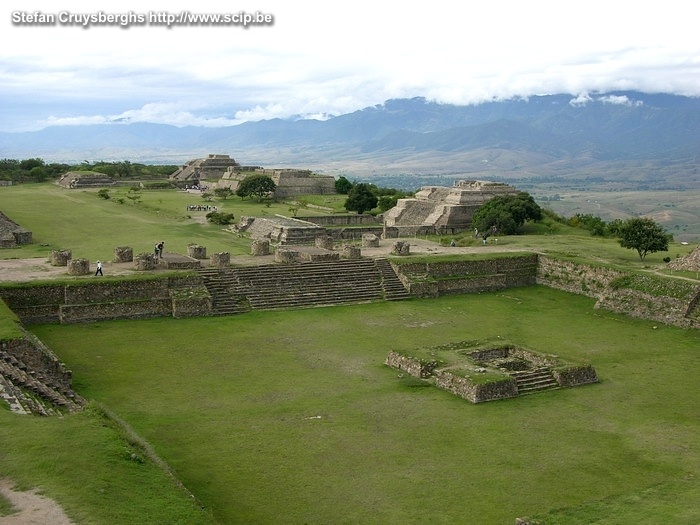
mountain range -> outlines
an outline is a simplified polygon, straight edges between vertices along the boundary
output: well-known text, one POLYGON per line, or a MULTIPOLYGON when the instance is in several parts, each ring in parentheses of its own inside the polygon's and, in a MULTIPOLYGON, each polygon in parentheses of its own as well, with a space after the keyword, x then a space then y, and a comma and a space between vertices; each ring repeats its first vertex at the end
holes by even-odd
POLYGON ((354 178, 389 177, 485 178, 490 180, 565 179, 594 178, 623 185, 681 189, 700 188, 697 166, 700 149, 700 99, 678 95, 631 92, 611 92, 578 97, 564 94, 536 96, 461 106, 432 102, 424 98, 394 99, 375 106, 322 120, 298 119, 274 119, 218 128, 173 126, 158 124, 118 122, 98 125, 50 127, 34 132, 0 133, 0 156, 7 158, 42 158, 48 161, 74 162, 104 160, 177 164, 212 153, 228 154, 243 164, 270 167, 301 167, 331 174, 347 174, 354 178))

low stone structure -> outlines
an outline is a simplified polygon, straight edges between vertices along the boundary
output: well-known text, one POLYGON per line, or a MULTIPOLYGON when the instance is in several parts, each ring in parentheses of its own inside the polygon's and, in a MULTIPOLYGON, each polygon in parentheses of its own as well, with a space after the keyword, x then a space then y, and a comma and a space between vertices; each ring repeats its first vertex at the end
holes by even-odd
POLYGON ((276 215, 272 217, 242 217, 238 224, 232 228, 238 233, 246 233, 256 240, 266 240, 283 245, 315 245, 317 238, 327 236, 326 229, 315 224, 297 219, 276 215))
POLYGON ((392 253, 394 255, 402 256, 406 256, 410 254, 410 243, 403 241, 396 241, 393 246, 392 253))
POLYGON ((336 193, 335 184, 335 179, 331 176, 316 174, 309 170, 289 169, 267 169, 260 167, 252 169, 246 169, 239 166, 231 166, 221 177, 216 186, 227 188, 236 191, 240 183, 247 177, 253 175, 262 175, 270 177, 276 186, 274 197, 278 199, 284 199, 296 196, 312 194, 317 195, 331 195, 336 193))
POLYGON ((155 270, 157 263, 155 255, 152 253, 142 253, 138 254, 135 260, 135 265, 134 269, 139 271, 155 270))
POLYGON ((231 260, 230 253, 226 252, 216 253, 212 254, 210 262, 211 266, 219 268, 224 268, 230 266, 231 260))
POLYGON ((55 250, 51 251, 50 256, 50 262, 52 266, 56 266, 58 267, 63 266, 67 266, 70 259, 72 259, 72 251, 64 249, 65 250, 55 250))
POLYGON ((342 253, 341 255, 343 259, 359 259, 362 257, 361 250, 359 247, 352 245, 344 245, 342 249, 342 253))
POLYGON ((63 174, 57 182, 57 184, 65 188, 71 189, 92 188, 98 188, 114 186, 117 182, 106 174, 90 171, 72 171, 63 174))
POLYGON ((550 354, 541 354, 512 344, 502 343, 472 348, 470 343, 462 342, 426 349, 420 349, 411 353, 429 357, 421 357, 391 351, 386 359, 385 364, 417 378, 431 382, 436 386, 474 403, 517 397, 521 395, 566 387, 572 387, 599 382, 594 368, 588 364, 567 363, 550 354))
POLYGON ((201 259, 199 260, 207 259, 206 251, 206 247, 194 244, 189 244, 187 247, 188 252, 188 256, 195 259, 201 259))
POLYGON ((367 233, 362 235, 362 247, 369 248, 378 248, 380 245, 380 237, 372 233, 367 233))
POLYGON ((475 211, 487 201, 497 196, 518 195, 519 191, 508 184, 477 180, 463 180, 458 182, 452 188, 432 186, 421 188, 412 199, 399 199, 396 206, 384 214, 384 222, 387 227, 398 227, 401 235, 411 235, 425 233, 450 234, 458 233, 471 228, 471 221, 475 211))
POLYGON ((251 254, 255 256, 266 256, 270 254, 270 241, 267 239, 255 239, 251 244, 251 254))
POLYGON ((120 263, 133 262, 133 249, 130 247, 116 247, 114 250, 114 263, 120 263))
POLYGON ((68 274, 76 276, 90 274, 90 264, 88 259, 82 258, 68 260, 68 274))
POLYGON ((20 245, 31 244, 32 242, 32 232, 25 229, 13 221, 6 215, 0 211, 0 248, 12 248, 20 245))

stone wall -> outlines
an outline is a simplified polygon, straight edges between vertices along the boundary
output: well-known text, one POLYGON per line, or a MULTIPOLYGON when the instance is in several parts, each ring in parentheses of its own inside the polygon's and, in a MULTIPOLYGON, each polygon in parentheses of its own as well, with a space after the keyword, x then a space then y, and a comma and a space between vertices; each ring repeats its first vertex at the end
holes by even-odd
POLYGON ((163 316, 185 317, 195 315, 207 315, 212 311, 209 295, 203 287, 200 276, 173 276, 148 279, 117 280, 63 284, 40 284, 7 286, 0 288, 0 297, 23 323, 73 323, 112 319, 136 319, 163 316), (178 290, 187 290, 187 293, 172 293, 178 290))
POLYGON ((535 284, 537 269, 537 255, 531 254, 521 256, 505 257, 483 260, 444 261, 396 264, 399 276, 412 295, 418 297, 436 297, 444 295, 500 290, 513 287, 535 284))
POLYGON ((478 403, 502 399, 517 397, 518 393, 516 382, 513 378, 505 377, 500 380, 483 383, 475 383, 469 378, 455 375, 448 371, 440 370, 435 373, 435 385, 473 403, 478 403))
POLYGON ((627 315, 632 317, 657 321, 661 323, 687 328, 700 328, 700 319, 696 310, 700 299, 700 286, 695 282, 649 275, 648 280, 658 279, 660 283, 672 283, 674 289, 681 291, 674 296, 662 293, 651 294, 625 285, 623 280, 631 274, 623 271, 550 258, 545 256, 539 256, 536 283, 557 289, 583 295, 597 299, 595 307, 627 315))

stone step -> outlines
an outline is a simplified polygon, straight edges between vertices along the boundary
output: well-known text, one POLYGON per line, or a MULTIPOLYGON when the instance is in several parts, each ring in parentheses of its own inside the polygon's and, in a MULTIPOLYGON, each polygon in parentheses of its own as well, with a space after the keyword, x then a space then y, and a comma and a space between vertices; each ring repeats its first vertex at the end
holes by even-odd
POLYGON ((515 371, 508 374, 516 380, 517 389, 519 394, 525 394, 539 392, 547 390, 551 390, 559 388, 559 384, 553 376, 550 369, 545 368, 540 368, 535 370, 521 371, 515 371))
POLYGON ((212 308, 217 315, 242 312, 251 309, 274 309, 368 302, 386 299, 402 299, 410 296, 388 261, 378 263, 373 259, 353 259, 292 264, 272 264, 250 267, 218 269, 214 268, 202 268, 199 273, 212 298, 212 308), (241 309, 242 301, 248 306, 241 309))

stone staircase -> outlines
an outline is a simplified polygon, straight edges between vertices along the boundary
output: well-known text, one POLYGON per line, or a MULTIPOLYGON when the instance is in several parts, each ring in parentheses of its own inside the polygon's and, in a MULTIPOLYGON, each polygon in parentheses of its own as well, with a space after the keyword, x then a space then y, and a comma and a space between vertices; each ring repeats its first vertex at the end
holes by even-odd
POLYGON ((381 275, 382 280, 381 281, 384 291, 386 300, 396 300, 409 298, 409 293, 396 273, 390 262, 384 258, 375 258, 375 263, 381 275))
POLYGON ((234 270, 230 269, 203 268, 198 271, 211 297, 212 303, 212 311, 217 315, 232 315, 246 312, 251 310, 247 297, 240 291, 240 287, 234 270))
POLYGON ((199 273, 212 298, 212 310, 215 315, 229 315, 252 310, 267 310, 348 304, 409 298, 409 294, 387 260, 360 259, 283 264, 278 264, 222 269, 200 269, 199 273))
POLYGON ((84 401, 72 391, 57 383, 50 377, 39 374, 11 355, 1 351, 0 356, 0 394, 15 412, 26 413, 34 413, 40 415, 55 415, 58 409, 74 412, 80 410, 84 401), (25 395, 27 391, 31 395, 25 395))
POLYGON ((519 396, 548 390, 558 389, 560 387, 549 368, 545 367, 541 367, 533 370, 519 371, 510 372, 509 375, 515 379, 519 396))

